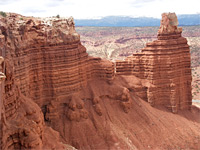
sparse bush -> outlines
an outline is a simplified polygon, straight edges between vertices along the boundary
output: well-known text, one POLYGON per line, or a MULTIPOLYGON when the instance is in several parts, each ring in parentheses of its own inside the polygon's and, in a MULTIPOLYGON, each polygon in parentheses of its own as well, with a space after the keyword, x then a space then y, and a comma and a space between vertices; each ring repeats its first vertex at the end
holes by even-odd
POLYGON ((56 18, 60 18, 60 17, 59 13, 56 17, 56 18))
POLYGON ((4 17, 6 17, 7 16, 5 12, 1 11, 0 10, 0 15, 4 17))

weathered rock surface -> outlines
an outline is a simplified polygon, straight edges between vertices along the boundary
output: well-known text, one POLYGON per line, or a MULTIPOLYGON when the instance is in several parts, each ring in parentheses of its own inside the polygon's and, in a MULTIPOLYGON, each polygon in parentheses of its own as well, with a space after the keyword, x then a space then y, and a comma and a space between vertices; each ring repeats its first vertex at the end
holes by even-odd
POLYGON ((38 105, 28 98, 23 95, 20 91, 18 85, 20 85, 16 82, 13 68, 10 63, 6 61, 5 73, 7 77, 5 81, 1 82, 1 136, 0 141, 1 139, 1 149, 58 149, 66 149, 69 147, 63 144, 60 140, 59 134, 54 131, 48 127, 46 127, 44 121, 42 112, 38 105), (50 144, 51 142, 52 140, 53 144, 50 144))
MULTIPOLYGON (((39 66, 41 65, 36 63, 39 56, 34 54, 37 50, 35 46, 43 44, 44 40, 43 35, 43 27, 41 23, 35 22, 31 19, 15 14, 7 14, 10 15, 6 18, 0 18, 0 30, 1 28, 0 41, 1 54, 3 57, 0 57, 1 63, 0 71, 1 73, 1 91, 0 108, 1 112, 0 125, 1 132, 0 141, 0 148, 4 150, 9 149, 73 149, 73 147, 63 144, 58 133, 45 125, 44 121, 44 117, 40 107, 33 100, 32 94, 36 93, 35 91, 30 89, 36 84, 33 83, 35 77, 37 77, 33 75, 38 75, 36 71, 41 71, 36 67, 35 69, 34 65, 39 66), (3 58, 4 56, 5 61, 3 63, 3 58), (32 47, 32 51, 30 50, 32 47)), ((56 37, 56 40, 59 40, 59 37, 56 37)), ((45 41, 49 44, 53 44, 47 41, 45 41)), ((75 34, 73 38, 76 38, 75 34)))
MULTIPOLYGON (((1 96, 0 111, 1 109, 0 127, 1 131, 0 146, 3 150, 10 149, 73 149, 73 147, 80 149, 171 149, 192 148, 197 149, 199 146, 199 109, 193 107, 189 111, 190 105, 191 83, 189 50, 186 39, 182 38, 180 30, 172 30, 170 27, 170 34, 166 25, 159 31, 158 40, 149 44, 144 48, 142 53, 129 57, 126 61, 114 63, 109 61, 88 56, 85 48, 80 42, 80 37, 75 31, 73 18, 66 19, 46 18, 47 19, 25 17, 17 14, 9 13, 6 18, 0 18, 0 54, 4 57, 0 59, 2 63, 0 70, 1 74, 1 96), (173 112, 180 108, 179 115, 175 115, 171 113, 162 105, 171 107, 173 112), (145 100, 156 106, 162 104, 157 110, 142 100, 145 100), (169 67, 173 67, 172 71, 169 67)), ((172 14, 172 21, 174 17, 172 14)))
MULTIPOLYGON (((37 19, 25 17, 16 14, 10 13, 7 18, 1 18, 1 55, 5 56, 4 71, 7 77, 4 84, 2 82, 2 92, 3 98, 2 105, 5 110, 6 111, 1 113, 5 115, 5 120, 10 120, 16 113, 20 113, 18 107, 23 108, 21 102, 21 95, 26 96, 39 105, 45 115, 45 119, 53 116, 52 112, 47 118, 46 113, 47 109, 51 112, 48 106, 63 97, 65 97, 71 93, 78 91, 86 86, 88 79, 95 77, 104 79, 108 81, 112 80, 114 76, 114 64, 107 61, 101 61, 101 59, 97 58, 88 57, 85 47, 81 45, 79 36, 75 31, 73 18, 65 19, 48 18, 46 19, 37 19), (16 90, 18 90, 18 95, 16 95, 16 90)), ((35 137, 35 140, 39 140, 40 144, 36 143, 35 145, 27 144, 24 146, 19 142, 20 148, 42 148, 42 134, 38 133, 38 137, 35 137)), ((10 140, 8 145, 3 138, 3 148, 15 148, 10 140)), ((41 120, 38 122, 43 122, 43 115, 41 114, 33 117, 41 120)), ((43 123, 38 127, 41 131, 45 128, 43 123)), ((35 108, 34 112, 39 114, 40 109, 35 108)), ((3 73, 1 73, 1 80, 5 78, 3 73)), ((8 136, 12 136, 9 132, 8 136)), ((27 143, 30 141, 27 138, 27 143)), ((22 118, 26 116, 25 114, 22 118)))
POLYGON ((161 24, 160 28, 158 32, 158 40, 146 44, 146 47, 142 51, 142 52, 129 57, 124 62, 120 62, 120 61, 116 63, 116 70, 117 74, 126 74, 131 75, 131 74, 143 79, 147 79, 153 86, 147 88, 143 91, 147 96, 146 100, 153 105, 157 105, 161 104, 166 106, 170 108, 173 112, 177 112, 180 109, 190 109, 192 103, 191 84, 192 79, 191 75, 190 54, 190 50, 186 39, 181 36, 182 29, 177 27, 178 23, 177 16, 173 13, 163 13, 162 16, 161 24))

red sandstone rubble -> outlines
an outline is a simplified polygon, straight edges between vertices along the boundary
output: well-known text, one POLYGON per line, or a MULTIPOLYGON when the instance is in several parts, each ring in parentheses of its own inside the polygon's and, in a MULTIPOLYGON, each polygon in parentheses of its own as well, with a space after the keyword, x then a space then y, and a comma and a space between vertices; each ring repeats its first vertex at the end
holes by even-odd
POLYGON ((191 76, 189 48, 187 44, 187 40, 181 36, 181 31, 177 26, 177 19, 175 14, 163 14, 163 18, 158 36, 158 40, 148 44, 146 48, 143 49, 141 54, 135 54, 124 61, 115 63, 105 60, 88 56, 85 48, 80 42, 80 37, 75 30, 73 18, 66 19, 50 18, 45 19, 26 17, 16 14, 8 13, 6 18, 0 17, 0 50, 1 55, 0 60, 1 65, 0 72, 1 95, 0 104, 0 127, 1 131, 0 135, 0 148, 4 150, 11 149, 73 149, 73 147, 80 149, 163 149, 198 148, 199 132, 200 126, 198 117, 199 113, 198 109, 187 111, 191 106, 191 76), (180 108, 180 115, 185 117, 178 116, 168 112, 163 105, 169 107, 174 113, 180 108), (142 100, 145 100, 156 106, 163 104, 157 110, 142 100))

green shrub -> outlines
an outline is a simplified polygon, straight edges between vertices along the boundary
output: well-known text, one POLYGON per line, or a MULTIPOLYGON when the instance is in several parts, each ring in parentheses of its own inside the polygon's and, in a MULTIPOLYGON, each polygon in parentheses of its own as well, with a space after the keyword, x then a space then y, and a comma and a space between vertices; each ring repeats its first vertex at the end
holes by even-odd
POLYGON ((56 18, 60 18, 60 17, 59 13, 56 17, 56 18))
POLYGON ((6 17, 7 16, 5 12, 1 11, 0 10, 0 15, 4 17, 6 17))

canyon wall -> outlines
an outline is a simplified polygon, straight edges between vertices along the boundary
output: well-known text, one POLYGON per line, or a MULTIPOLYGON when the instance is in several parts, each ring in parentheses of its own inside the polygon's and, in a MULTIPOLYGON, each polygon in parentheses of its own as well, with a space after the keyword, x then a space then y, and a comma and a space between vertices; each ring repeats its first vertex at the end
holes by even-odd
POLYGON ((161 25, 157 35, 158 40, 146 44, 146 47, 142 49, 142 53, 133 54, 133 56, 129 56, 125 61, 120 61, 116 62, 116 73, 119 75, 134 75, 140 78, 147 80, 155 86, 149 87, 142 92, 146 92, 147 98, 146 100, 152 105, 158 105, 162 104, 169 108, 174 112, 176 112, 180 109, 189 109, 192 103, 191 84, 192 79, 191 74, 191 65, 190 50, 186 38, 181 37, 182 29, 177 27, 178 23, 177 16, 173 13, 164 13, 162 16, 161 25))
MULTIPOLYGON (((42 32, 38 33, 37 30, 42 28, 42 26, 37 26, 31 18, 27 18, 13 13, 8 13, 6 18, 0 16, 0 37, 1 69, 0 67, 1 75, 1 95, 0 108, 1 112, 0 123, 0 143, 0 148, 4 150, 5 149, 69 149, 74 149, 69 146, 62 143, 59 134, 55 131, 45 125, 44 121, 44 117, 42 112, 39 106, 33 100, 32 94, 37 93, 33 90, 34 91, 29 90, 36 85, 32 85, 35 77, 33 73, 37 75, 37 68, 34 68, 34 66, 40 66, 41 62, 37 64, 37 59, 39 56, 34 54, 37 50, 37 45, 41 45, 44 41, 42 37, 42 32)), ((39 73, 41 71, 38 69, 39 73)), ((36 102, 41 102, 40 100, 36 102)), ((38 96, 37 94, 34 96, 38 96)))
MULTIPOLYGON (((43 117, 43 113, 46 114, 47 109, 47 105, 51 104, 51 101, 55 101, 63 98, 72 93, 79 91, 86 86, 88 80, 95 77, 104 79, 109 81, 113 79, 114 75, 114 65, 111 61, 106 63, 97 58, 88 57, 85 47, 82 46, 80 42, 80 37, 75 30, 73 18, 66 19, 50 18, 41 19, 39 18, 26 17, 12 13, 8 13, 6 18, 2 17, 0 19, 1 56, 3 56, 6 61, 1 63, 3 67, 1 79, 3 79, 5 73, 6 79, 2 83, 1 93, 2 97, 0 106, 2 107, 1 119, 6 120, 14 120, 17 122, 19 118, 16 118, 16 114, 21 113, 19 110, 23 107, 28 107, 30 112, 24 113, 22 118, 33 114, 33 118, 38 119, 36 122, 40 130, 37 134, 39 138, 34 138, 40 141, 40 144, 33 145, 29 143, 24 146, 20 140, 19 142, 21 132, 14 130, 12 134, 4 130, 10 130, 7 124, 2 124, 2 133, 3 141, 1 145, 2 149, 23 148, 39 148, 35 146, 42 147, 42 136, 43 128, 45 128, 43 117), (12 142, 8 139, 16 135, 16 141, 12 142), (30 101, 34 108, 29 108, 28 104, 30 101)), ((26 127, 19 127, 24 129, 26 127)), ((28 139, 27 142, 31 142, 28 139)))
POLYGON ((103 74, 104 70, 102 70, 101 64, 95 59, 89 58, 85 48, 81 45, 80 40, 80 36, 75 32, 73 20, 59 20, 53 19, 47 21, 43 23, 42 21, 37 23, 37 21, 29 20, 26 22, 26 26, 20 28, 24 30, 19 32, 25 32, 25 35, 21 35, 21 38, 25 39, 25 42, 28 43, 25 47, 22 47, 15 51, 16 57, 14 66, 16 66, 15 73, 17 74, 16 78, 19 79, 20 84, 20 88, 23 94, 31 98, 41 107, 42 107, 51 101, 67 95, 70 93, 78 91, 84 87, 87 83, 88 79, 94 76, 98 76, 107 79, 103 74), (46 24, 52 24, 51 28, 46 28, 46 24))

